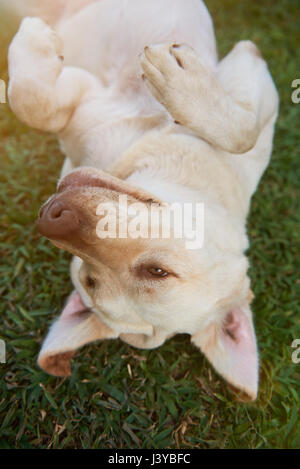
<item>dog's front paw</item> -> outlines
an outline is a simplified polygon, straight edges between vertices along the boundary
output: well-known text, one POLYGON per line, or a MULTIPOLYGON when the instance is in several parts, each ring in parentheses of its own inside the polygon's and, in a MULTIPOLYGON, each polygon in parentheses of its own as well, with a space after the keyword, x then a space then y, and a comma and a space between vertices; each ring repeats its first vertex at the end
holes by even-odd
POLYGON ((27 54, 29 50, 31 53, 46 57, 57 55, 58 57, 61 53, 62 47, 62 42, 57 33, 42 20, 36 17, 27 17, 23 19, 18 32, 15 37, 13 43, 13 47, 21 50, 26 48, 27 54))
POLYGON ((61 55, 62 43, 56 32, 40 19, 28 17, 23 20, 9 48, 8 58, 9 72, 9 80, 8 95, 10 106, 14 113, 24 122, 28 125, 41 130, 51 128, 50 123, 50 116, 55 105, 55 86, 57 79, 61 72, 63 67, 63 63, 61 55))
POLYGON ((146 46, 141 58, 141 63, 144 73, 142 77, 153 95, 169 112, 173 117, 177 121, 184 125, 188 124, 188 116, 193 111, 188 107, 192 107, 196 92, 199 97, 199 88, 205 89, 208 79, 208 75, 200 60, 192 48, 186 45, 172 44, 146 46))

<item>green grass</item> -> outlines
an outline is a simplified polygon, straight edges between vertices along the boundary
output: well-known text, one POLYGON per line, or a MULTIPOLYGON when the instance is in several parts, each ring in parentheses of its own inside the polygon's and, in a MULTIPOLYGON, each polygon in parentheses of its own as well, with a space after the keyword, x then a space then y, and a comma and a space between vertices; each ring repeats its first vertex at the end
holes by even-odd
MULTIPOLYGON (((188 336, 177 336, 158 349, 151 351, 136 350, 117 340, 84 347, 73 361, 73 373, 70 379, 49 377, 37 367, 36 360, 41 343, 53 319, 59 312, 71 288, 68 271, 69 256, 55 248, 35 231, 34 223, 41 203, 53 192, 63 159, 54 138, 34 131, 20 124, 10 111, 8 105, 0 104, 0 222, 1 226, 0 305, 1 337, 7 343, 7 363, 0 366, 0 448, 278 448, 300 448, 299 401, 300 364, 294 364, 291 359, 293 339, 300 338, 300 316, 296 290, 300 283, 297 274, 299 254, 299 146, 299 106, 291 102, 291 81, 299 77, 299 24, 297 0, 261 1, 208 0, 207 4, 214 18, 221 57, 227 52, 237 40, 249 38, 256 42, 267 60, 281 96, 281 109, 276 132, 272 162, 265 175, 254 198, 248 226, 251 243, 249 254, 251 262, 250 274, 256 298, 253 305, 261 363, 260 389, 257 401, 251 404, 237 403, 200 353, 190 345, 188 336)), ((12 34, 3 19, 0 25, 0 78, 7 80, 6 63, 6 48, 12 34)))

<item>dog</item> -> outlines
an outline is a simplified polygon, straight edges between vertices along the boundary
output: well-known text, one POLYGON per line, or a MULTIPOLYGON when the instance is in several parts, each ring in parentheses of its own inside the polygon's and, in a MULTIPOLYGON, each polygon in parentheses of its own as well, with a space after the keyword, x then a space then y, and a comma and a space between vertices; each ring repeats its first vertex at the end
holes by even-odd
POLYGON ((157 347, 176 334, 186 333, 224 379, 249 400, 256 400, 258 390, 259 360, 250 304, 253 296, 248 275, 246 220, 251 198, 270 159, 275 124, 278 112, 278 94, 266 64, 256 46, 250 41, 240 41, 222 60, 218 59, 212 20, 202 0, 66 0, 47 2, 29 2, 28 10, 19 12, 24 17, 9 49, 9 104, 18 118, 33 128, 56 134, 66 158, 56 192, 41 208, 36 226, 56 247, 72 252, 71 275, 74 288, 63 311, 50 330, 39 354, 38 363, 46 372, 58 376, 68 376, 71 372, 70 359, 78 348, 93 341, 118 338, 135 347, 149 349, 157 347), (141 204, 150 210, 152 204, 160 211, 174 203, 204 206, 203 245, 195 249, 186 249, 187 234, 183 238, 145 237, 98 237, 98 205, 109 204, 119 211, 120 196, 126 196, 131 204, 141 204))

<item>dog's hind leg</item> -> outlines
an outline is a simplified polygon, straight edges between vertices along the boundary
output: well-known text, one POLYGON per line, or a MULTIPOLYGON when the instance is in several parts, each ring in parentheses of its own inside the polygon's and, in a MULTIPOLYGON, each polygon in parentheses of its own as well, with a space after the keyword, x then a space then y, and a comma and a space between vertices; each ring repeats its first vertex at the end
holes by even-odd
POLYGON ((81 69, 73 67, 63 67, 63 58, 60 54, 62 46, 60 39, 55 32, 39 18, 25 18, 22 22, 19 30, 13 40, 9 49, 9 81, 8 94, 10 106, 19 119, 28 125, 39 130, 57 133, 63 130, 66 126, 74 111, 87 94, 92 92, 102 84, 91 74, 81 69))

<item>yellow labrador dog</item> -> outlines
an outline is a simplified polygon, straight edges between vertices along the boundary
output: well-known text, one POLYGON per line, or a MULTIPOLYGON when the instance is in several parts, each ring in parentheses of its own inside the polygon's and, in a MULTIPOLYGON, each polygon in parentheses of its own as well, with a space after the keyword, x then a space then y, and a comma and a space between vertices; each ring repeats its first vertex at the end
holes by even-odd
MULTIPOLYGON (((70 359, 79 346, 101 339, 119 338, 136 347, 155 348, 177 333, 188 333, 193 343, 205 354, 219 374, 251 400, 256 399, 258 386, 258 355, 250 305, 252 297, 247 270, 249 264, 244 253, 248 246, 245 225, 251 197, 269 161, 278 106, 278 96, 267 66, 255 45, 249 41, 240 41, 224 59, 218 60, 212 21, 202 0, 51 0, 43 2, 29 2, 19 29, 9 49, 9 103, 18 118, 31 127, 56 134, 66 158, 57 192, 41 209, 37 228, 57 246, 74 254, 71 271, 74 289, 62 313, 51 328, 40 353, 38 363, 46 372, 60 376, 70 375, 70 359), (120 209, 120 196, 126 197, 127 204, 141 204, 147 212, 154 204, 159 214, 173 204, 202 204, 203 209, 202 244, 187 249, 188 232, 176 238, 173 218, 169 236, 137 236, 128 229, 123 236, 99 236, 100 206, 110 205, 118 216, 132 220, 133 215, 120 209)), ((163 220, 159 218, 157 228, 162 228, 163 220)))

